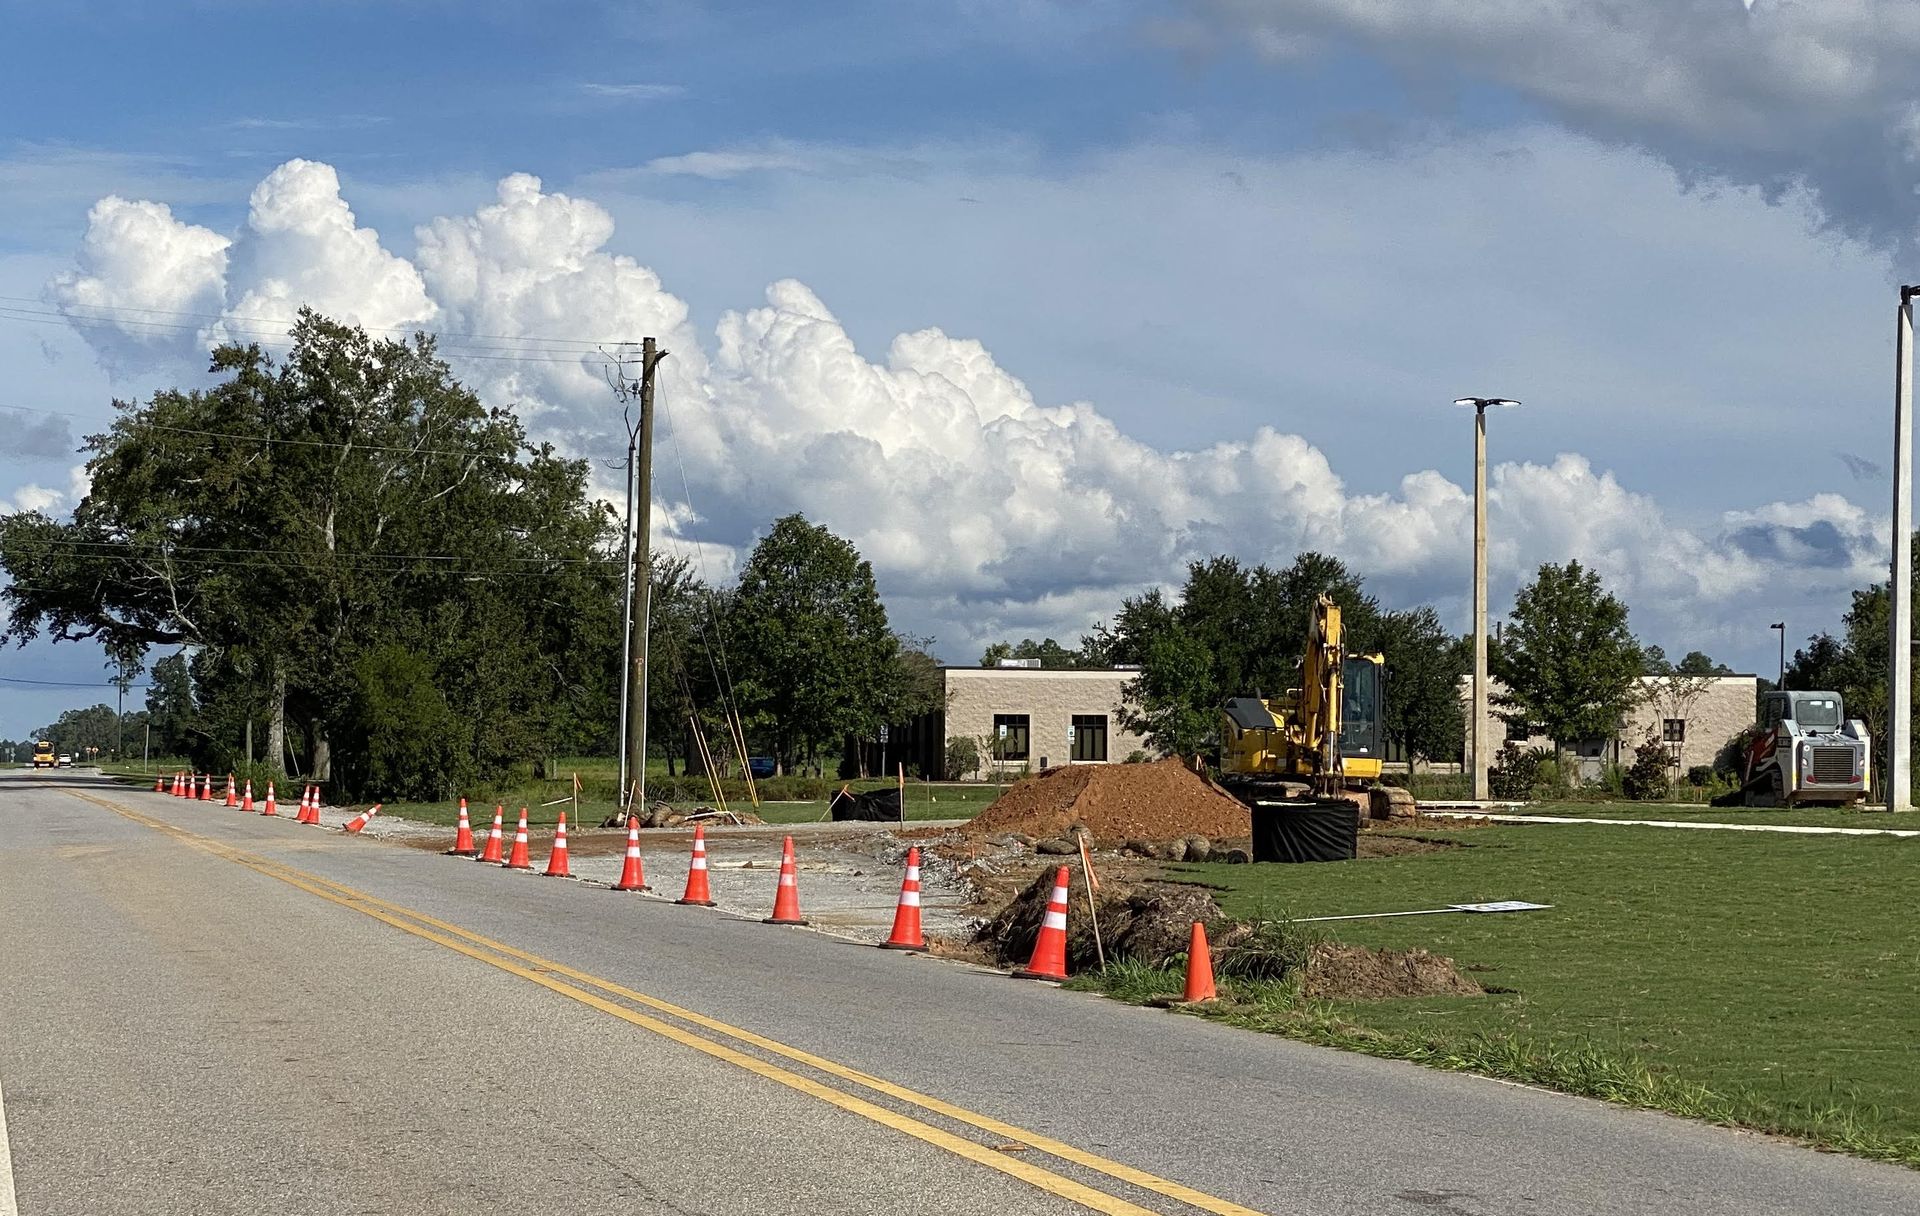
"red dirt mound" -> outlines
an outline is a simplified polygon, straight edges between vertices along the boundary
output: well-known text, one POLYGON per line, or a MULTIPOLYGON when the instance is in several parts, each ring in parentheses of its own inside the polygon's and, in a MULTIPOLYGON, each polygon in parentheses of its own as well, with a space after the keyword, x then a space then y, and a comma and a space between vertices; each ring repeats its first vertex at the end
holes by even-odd
POLYGON ((1061 837, 1075 824, 1084 826, 1100 844, 1115 845, 1129 839, 1166 840, 1192 835, 1232 839, 1251 837, 1250 813, 1243 804, 1221 792, 1175 758, 1144 764, 1063 766, 1014 786, 961 829, 969 838, 1016 832, 1040 838, 1061 837))

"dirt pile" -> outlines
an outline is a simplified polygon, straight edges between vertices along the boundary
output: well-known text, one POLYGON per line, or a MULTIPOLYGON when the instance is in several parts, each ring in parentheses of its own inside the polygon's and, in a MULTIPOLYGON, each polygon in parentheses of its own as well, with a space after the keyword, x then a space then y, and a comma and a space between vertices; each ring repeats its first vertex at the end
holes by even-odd
MULTIPOLYGON (((1217 974, 1296 980, 1302 998, 1330 1000, 1363 1000, 1438 995, 1480 995, 1485 990, 1447 958, 1422 949, 1387 950, 1317 939, 1313 926, 1296 925, 1275 934, 1275 926, 1226 921, 1209 891, 1193 885, 1150 881, 1127 886, 1106 880, 1097 899, 1102 942, 1108 962, 1129 960, 1160 967, 1181 965, 1194 921, 1205 923, 1213 943, 1217 974)), ((1043 872, 973 935, 974 956, 1010 968, 1029 960, 1053 887, 1054 871, 1043 872)), ((1099 964, 1082 878, 1075 874, 1069 890, 1068 971, 1075 974, 1096 969, 1099 964)))
POLYGON ((1417 948, 1405 951, 1376 949, 1334 942, 1316 943, 1302 977, 1302 995, 1322 999, 1375 999, 1435 995, 1481 995, 1485 989, 1457 969, 1452 959, 1417 948))
MULTIPOLYGON (((1126 886, 1103 880, 1097 903, 1102 940, 1108 961, 1130 959, 1160 966, 1187 950, 1192 922, 1218 922, 1223 913, 1207 890, 1191 885, 1150 882, 1126 886)), ((1050 869, 1037 876, 1015 899, 975 932, 974 941, 1003 966, 1024 965, 1031 956, 1053 887, 1054 870, 1050 869)), ((1098 957, 1091 922, 1086 913, 1086 891, 1083 879, 1075 872, 1070 884, 1067 955, 1070 972, 1098 968, 1098 957)))
POLYGON ((1098 843, 1112 847, 1128 840, 1173 840, 1195 835, 1218 839, 1245 839, 1251 837, 1251 819, 1245 806, 1172 758, 1152 763, 1113 765, 1073 765, 1056 768, 1013 787, 961 829, 966 836, 980 838, 1006 833, 1020 833, 1040 839, 1060 838, 1075 826, 1084 827, 1098 843))

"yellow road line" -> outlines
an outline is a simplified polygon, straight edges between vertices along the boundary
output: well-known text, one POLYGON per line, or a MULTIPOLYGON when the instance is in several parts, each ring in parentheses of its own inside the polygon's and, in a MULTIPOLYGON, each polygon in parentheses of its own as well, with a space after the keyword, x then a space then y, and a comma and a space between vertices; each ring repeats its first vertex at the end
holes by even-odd
POLYGON ((1092 1209, 1121 1216, 1152 1216, 1149 1210, 875 1104, 608 1001, 578 987, 548 977, 558 975, 680 1019, 871 1090, 1219 1216, 1262 1216, 1255 1210, 923 1094, 514 947, 269 858, 262 857, 90 795, 74 792, 75 796, 273 878, 520 977, 633 1024, 890 1127, 1092 1209))

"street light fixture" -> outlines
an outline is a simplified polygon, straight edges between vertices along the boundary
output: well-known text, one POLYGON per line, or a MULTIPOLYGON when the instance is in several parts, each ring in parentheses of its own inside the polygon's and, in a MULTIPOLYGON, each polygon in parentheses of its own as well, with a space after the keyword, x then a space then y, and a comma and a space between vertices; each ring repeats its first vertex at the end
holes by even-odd
POLYGON ((1519 401, 1505 398, 1463 397, 1454 400, 1455 406, 1475 408, 1474 462, 1475 466, 1474 518, 1473 626, 1474 649, 1471 737, 1472 796, 1475 801, 1487 801, 1490 796, 1488 771, 1490 758, 1487 738, 1488 680, 1486 548, 1486 471, 1485 418, 1488 407, 1512 408, 1521 405, 1519 401))

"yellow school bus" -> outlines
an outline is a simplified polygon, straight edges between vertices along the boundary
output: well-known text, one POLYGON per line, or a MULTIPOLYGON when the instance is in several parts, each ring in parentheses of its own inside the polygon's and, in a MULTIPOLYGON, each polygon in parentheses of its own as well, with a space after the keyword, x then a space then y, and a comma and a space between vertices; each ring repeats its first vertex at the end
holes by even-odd
POLYGON ((35 743, 32 762, 32 767, 37 768, 45 767, 49 768, 56 767, 57 763, 53 741, 41 740, 35 743))

